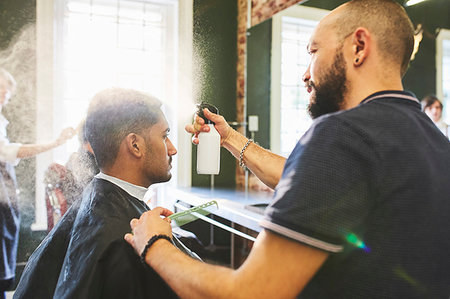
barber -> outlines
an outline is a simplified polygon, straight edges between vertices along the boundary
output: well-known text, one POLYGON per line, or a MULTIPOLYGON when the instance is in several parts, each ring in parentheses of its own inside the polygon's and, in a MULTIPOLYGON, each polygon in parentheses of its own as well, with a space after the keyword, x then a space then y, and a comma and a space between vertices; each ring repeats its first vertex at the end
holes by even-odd
MULTIPOLYGON (((404 9, 393 0, 353 0, 337 8, 320 21, 308 44, 311 61, 303 79, 310 96, 309 112, 315 121, 298 143, 287 160, 266 151, 228 127, 222 117, 206 112, 206 117, 215 122, 224 146, 266 184, 276 188, 273 200, 260 224, 263 228, 244 264, 237 270, 201 263, 184 255, 170 243, 171 228, 166 217, 173 213, 163 208, 157 208, 130 222, 132 233, 124 237, 151 267, 183 298, 291 298, 299 295, 303 298, 449 298, 450 253, 450 184, 450 143, 422 111, 416 96, 404 91, 401 80, 408 66, 414 43, 412 24, 404 9)), ((197 120, 197 128, 187 127, 188 132, 203 131, 202 122, 197 120)))

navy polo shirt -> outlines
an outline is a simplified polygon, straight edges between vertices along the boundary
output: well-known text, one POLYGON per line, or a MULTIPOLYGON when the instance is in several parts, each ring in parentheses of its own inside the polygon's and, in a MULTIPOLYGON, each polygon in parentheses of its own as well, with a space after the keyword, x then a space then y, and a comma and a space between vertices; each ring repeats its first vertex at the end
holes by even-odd
POLYGON ((450 143, 423 112, 417 99, 411 94, 399 91, 383 91, 371 95, 354 108, 319 117, 300 140, 286 162, 282 177, 276 188, 273 202, 267 209, 261 227, 307 245, 329 252, 330 256, 302 293, 300 298, 448 298, 450 294, 450 143))

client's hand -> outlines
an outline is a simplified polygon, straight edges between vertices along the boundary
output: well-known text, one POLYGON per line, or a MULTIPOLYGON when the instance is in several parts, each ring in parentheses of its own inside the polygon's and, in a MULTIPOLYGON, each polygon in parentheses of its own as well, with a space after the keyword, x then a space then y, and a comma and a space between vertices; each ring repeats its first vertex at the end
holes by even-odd
MULTIPOLYGON (((226 121, 223 116, 215 114, 211 112, 206 108, 204 108, 203 112, 206 118, 207 118, 215 123, 215 127, 221 137, 221 146, 225 140, 231 135, 233 130, 226 121)), ((199 144, 198 135, 201 132, 209 132, 210 128, 205 123, 203 119, 196 114, 194 123, 189 125, 185 125, 185 130, 189 133, 194 134, 192 141, 195 144, 199 144)))
POLYGON ((152 236, 162 234, 172 237, 172 230, 170 224, 170 219, 166 218, 161 218, 160 216, 167 217, 174 213, 169 210, 161 207, 157 207, 152 210, 146 212, 141 215, 140 219, 131 219, 130 225, 133 233, 127 233, 124 238, 128 243, 132 245, 139 255, 141 254, 148 241, 152 236))

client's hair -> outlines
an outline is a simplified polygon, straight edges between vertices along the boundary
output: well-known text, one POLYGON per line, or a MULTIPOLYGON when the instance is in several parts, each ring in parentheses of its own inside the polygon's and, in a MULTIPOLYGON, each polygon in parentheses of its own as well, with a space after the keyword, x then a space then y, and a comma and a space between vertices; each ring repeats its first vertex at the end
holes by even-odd
POLYGON ((85 126, 85 135, 91 146, 94 152, 98 165, 101 169, 112 165, 116 158, 121 142, 128 134, 133 133, 140 134, 143 130, 152 126, 158 122, 161 114, 161 102, 153 96, 131 89, 113 88, 109 88, 98 93, 94 96, 89 106, 85 126))

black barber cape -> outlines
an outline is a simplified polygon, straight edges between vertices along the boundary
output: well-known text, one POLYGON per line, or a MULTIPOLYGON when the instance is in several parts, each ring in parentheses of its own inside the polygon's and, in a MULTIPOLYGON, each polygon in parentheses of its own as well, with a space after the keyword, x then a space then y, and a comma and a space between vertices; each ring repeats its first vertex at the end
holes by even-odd
MULTIPOLYGON (((149 209, 143 202, 133 197, 116 185, 103 179, 94 178, 83 194, 83 199, 74 204, 31 256, 23 273, 13 298, 87 298, 147 298, 177 298, 176 294, 167 285, 149 266, 142 264, 139 257, 134 250, 123 238, 125 234, 130 231, 129 221, 133 218, 139 218, 141 214, 149 209)), ((197 257, 174 237, 174 243, 179 249, 192 256, 197 257)))

